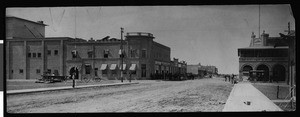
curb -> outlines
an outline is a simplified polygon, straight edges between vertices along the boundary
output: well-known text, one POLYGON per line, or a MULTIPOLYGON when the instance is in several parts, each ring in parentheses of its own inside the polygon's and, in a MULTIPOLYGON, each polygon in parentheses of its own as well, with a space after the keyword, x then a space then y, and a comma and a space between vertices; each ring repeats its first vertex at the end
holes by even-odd
POLYGON ((19 94, 30 93, 42 92, 47 91, 52 91, 63 90, 78 89, 84 88, 97 87, 104 87, 111 86, 126 85, 135 84, 139 84, 139 82, 135 82, 133 83, 121 83, 107 84, 91 85, 76 86, 75 88, 70 87, 72 86, 60 87, 55 87, 47 88, 31 89, 15 90, 11 90, 6 92, 7 95, 19 94))

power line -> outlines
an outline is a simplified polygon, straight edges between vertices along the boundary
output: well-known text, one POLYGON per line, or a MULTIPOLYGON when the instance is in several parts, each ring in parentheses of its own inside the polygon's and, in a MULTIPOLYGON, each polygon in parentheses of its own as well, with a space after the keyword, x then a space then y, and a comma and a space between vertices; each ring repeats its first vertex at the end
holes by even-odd
POLYGON ((60 19, 59 24, 59 26, 63 18, 65 11, 65 10, 64 8, 62 15, 60 19))
POLYGON ((53 26, 51 26, 54 31, 56 32, 55 27, 54 29, 54 24, 51 11, 51 8, 49 8, 50 15, 51 17, 51 21, 53 26))

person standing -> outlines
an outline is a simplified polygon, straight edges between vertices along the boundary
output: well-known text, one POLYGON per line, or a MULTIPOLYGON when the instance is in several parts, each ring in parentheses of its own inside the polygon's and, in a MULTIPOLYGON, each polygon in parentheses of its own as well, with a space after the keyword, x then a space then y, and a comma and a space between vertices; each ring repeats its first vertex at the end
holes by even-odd
POLYGON ((72 76, 73 84, 72 82, 72 87, 75 88, 75 74, 77 73, 73 72, 72 76))

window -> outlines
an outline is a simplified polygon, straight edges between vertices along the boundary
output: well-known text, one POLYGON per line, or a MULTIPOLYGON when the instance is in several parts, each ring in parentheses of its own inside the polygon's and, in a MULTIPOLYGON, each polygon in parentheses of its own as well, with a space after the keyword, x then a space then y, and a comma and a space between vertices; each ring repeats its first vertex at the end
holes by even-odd
POLYGON ((36 53, 33 53, 33 58, 37 57, 36 56, 36 53))
POLYGON ((13 73, 13 70, 11 70, 11 73, 13 73))
POLYGON ((51 55, 51 50, 47 50, 48 55, 51 55))
POLYGON ((136 74, 136 70, 132 71, 131 70, 131 74, 136 74))
POLYGON ((77 58, 78 54, 79 53, 75 50, 74 50, 71 52, 73 60, 75 58, 77 58))
POLYGON ((41 53, 38 53, 38 58, 41 58, 41 53))
POLYGON ((30 58, 31 57, 31 53, 28 53, 28 57, 30 58))
POLYGON ((142 72, 141 76, 144 77, 146 77, 146 64, 141 64, 141 68, 142 72))
POLYGON ((146 58, 146 50, 144 48, 142 51, 142 58, 146 58))
POLYGON ((49 73, 51 73, 51 69, 47 69, 47 73, 51 74, 49 73))
POLYGON ((91 65, 85 65, 85 74, 90 74, 91 72, 91 68, 92 70, 91 65))
POLYGON ((117 72, 117 70, 112 70, 112 72, 111 70, 112 74, 116 74, 117 72))
POLYGON ((137 50, 136 49, 132 49, 131 52, 131 57, 134 58, 137 56, 137 50))
POLYGON ((104 50, 104 58, 108 58, 109 52, 109 50, 104 50))
POLYGON ((103 70, 102 71, 103 76, 105 74, 107 74, 107 69, 103 70))
POLYGON ((54 55, 58 55, 58 50, 54 50, 54 55))
POLYGON ((98 77, 98 68, 94 68, 95 73, 94 71, 96 77, 97 75, 98 77))
POLYGON ((36 69, 36 73, 39 74, 40 73, 40 69, 36 69))
POLYGON ((94 52, 90 51, 88 53, 88 58, 92 58, 93 57, 93 53, 94 52))
POLYGON ((19 73, 23 73, 23 69, 19 69, 19 73))

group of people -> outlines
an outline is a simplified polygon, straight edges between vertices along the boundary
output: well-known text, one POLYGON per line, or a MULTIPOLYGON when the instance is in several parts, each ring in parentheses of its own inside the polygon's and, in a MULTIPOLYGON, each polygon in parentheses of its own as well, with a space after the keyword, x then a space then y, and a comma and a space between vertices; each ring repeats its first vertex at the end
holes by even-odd
POLYGON ((225 82, 227 82, 227 81, 233 84, 236 84, 237 83, 237 79, 236 79, 234 74, 230 75, 225 75, 225 82))

